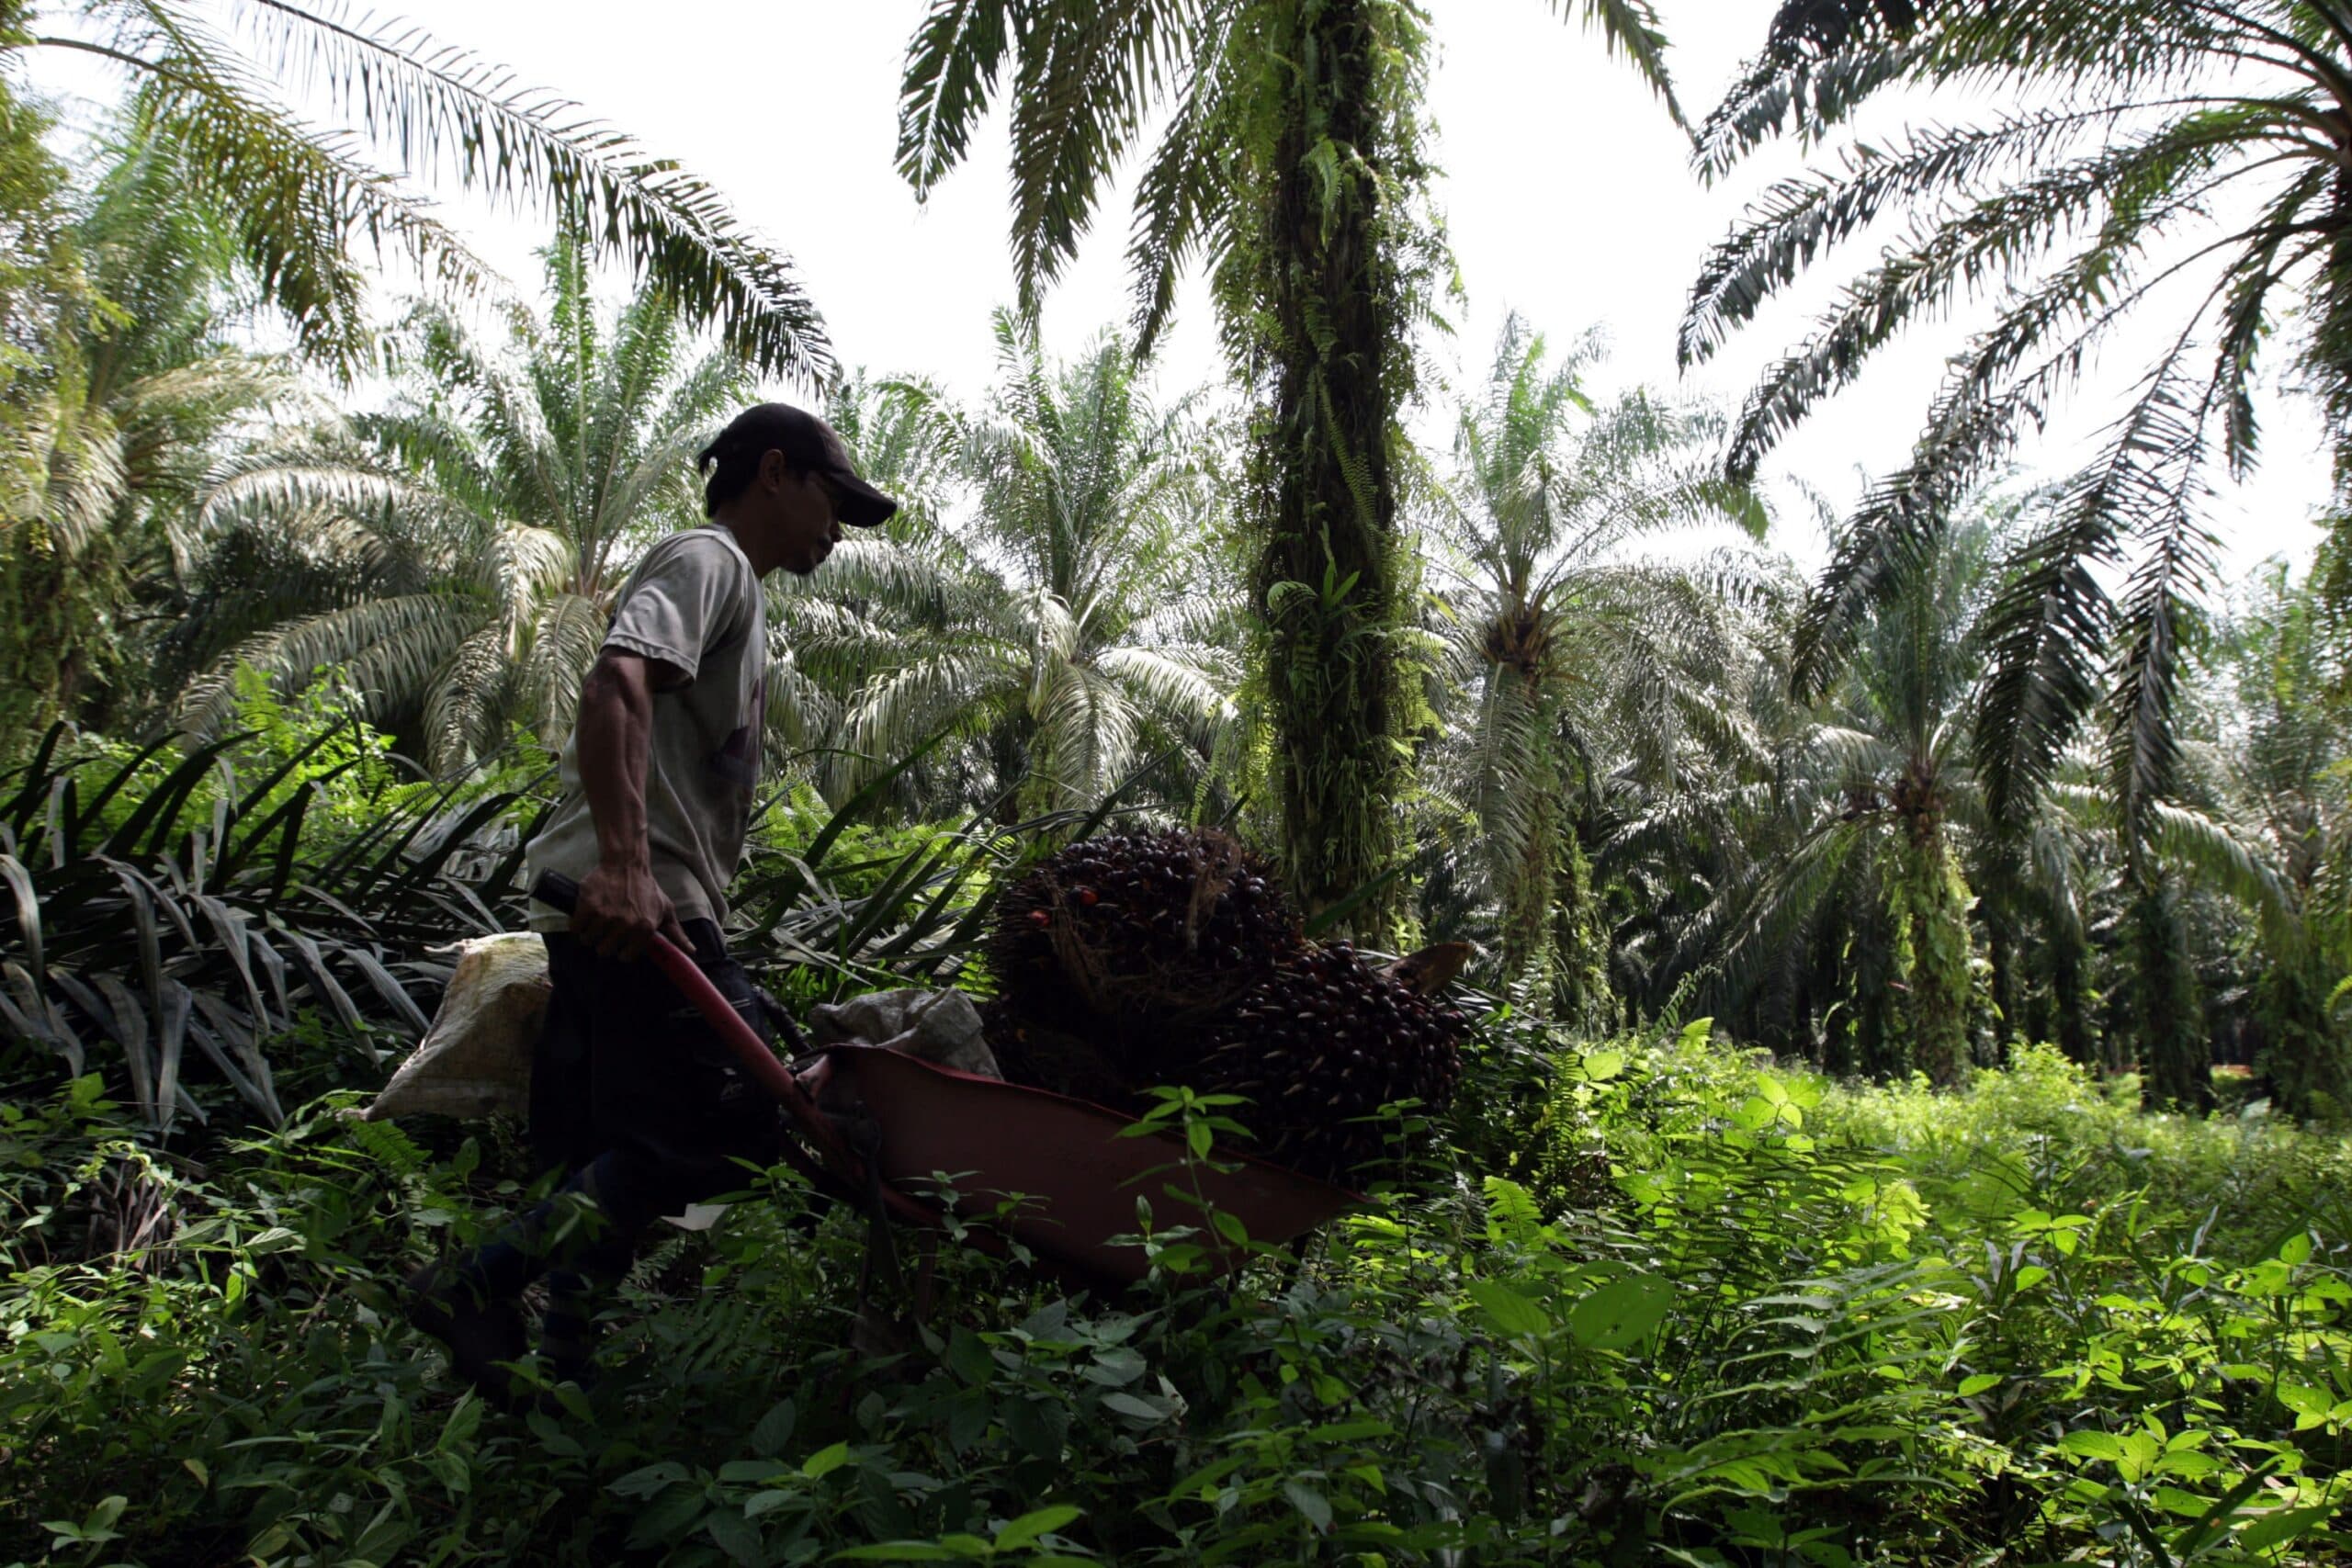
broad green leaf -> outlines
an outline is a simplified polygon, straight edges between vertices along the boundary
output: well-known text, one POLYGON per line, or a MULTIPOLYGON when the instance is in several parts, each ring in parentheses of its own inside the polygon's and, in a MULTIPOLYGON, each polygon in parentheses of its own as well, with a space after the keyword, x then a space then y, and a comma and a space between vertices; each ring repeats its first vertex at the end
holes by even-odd
POLYGON ((2125 1458, 2122 1443, 2112 1434, 2094 1429, 2081 1429, 2066 1433, 2060 1440, 2059 1449, 2072 1457, 2119 1463, 2125 1458))
POLYGON ((741 1513, 717 1512, 707 1517, 704 1529, 730 1561, 746 1568, 762 1568, 765 1556, 760 1528, 741 1513))
POLYGON ((970 1554, 942 1544, 910 1540, 877 1543, 846 1549, 833 1554, 830 1561, 856 1561, 891 1562, 965 1561, 970 1554))
POLYGON ((718 1472, 718 1479, 725 1483, 765 1480, 778 1475, 778 1462, 771 1459, 729 1460, 721 1464, 718 1472))
POLYGON ((1636 1276, 1602 1286, 1580 1301, 1568 1314, 1567 1327, 1578 1343, 1593 1349, 1623 1350, 1645 1339, 1659 1325, 1672 1305, 1673 1289, 1669 1282, 1655 1276, 1636 1276))
POLYGON ((811 1480, 820 1479, 851 1462, 850 1445, 845 1441, 839 1441, 815 1452, 800 1466, 804 1476, 811 1480))
POLYGON ((752 1452, 763 1459, 771 1459, 781 1452, 789 1440, 797 1420, 795 1402, 787 1398, 774 1405, 753 1427, 750 1439, 752 1452))
POLYGON ((1464 1288, 1491 1323, 1504 1335, 1514 1337, 1540 1338, 1551 1329, 1553 1322, 1539 1304, 1498 1280, 1473 1280, 1464 1288))
POLYGON ((2280 1403, 2300 1415, 2324 1419, 2334 1404, 2333 1397, 2324 1391, 2306 1385, 2280 1382, 2274 1391, 2280 1403))
POLYGON ((1294 1480, 1285 1483, 1283 1488, 1283 1495, 1319 1533, 1329 1533, 1333 1517, 1329 1502, 1322 1494, 1304 1481, 1294 1480))
POLYGON ((1102 1403, 1105 1407, 1136 1419, 1155 1423, 1166 1419, 1171 1408, 1166 1401, 1150 1399, 1125 1393, 1113 1393, 1103 1396, 1102 1403))
POLYGON ((2258 1553, 2273 1550, 2325 1523, 2337 1511, 2330 1506, 2279 1511, 2260 1516, 2234 1537, 2234 1544, 2245 1552, 2258 1553))
POLYGON ((997 1531, 993 1544, 996 1551, 1001 1552, 1024 1547, 1046 1534, 1058 1531, 1080 1517, 1084 1510, 1071 1505, 1055 1505, 1030 1512, 1008 1523, 997 1531))
POLYGON ((684 1465, 674 1461, 662 1461, 630 1472, 610 1483, 608 1490, 618 1495, 628 1497, 649 1497, 686 1478, 689 1472, 684 1465))
POLYGON ((1578 1060, 1578 1068, 1585 1080, 1597 1083, 1612 1080, 1623 1072, 1628 1059, 1625 1052, 1611 1049, 1596 1049, 1585 1053, 1578 1060))

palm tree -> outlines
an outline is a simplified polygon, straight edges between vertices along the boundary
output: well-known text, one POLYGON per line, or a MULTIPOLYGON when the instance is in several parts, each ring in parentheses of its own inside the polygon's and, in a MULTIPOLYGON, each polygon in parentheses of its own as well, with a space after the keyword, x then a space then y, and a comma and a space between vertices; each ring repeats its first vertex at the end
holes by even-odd
POLYGON ((523 723, 551 746, 568 730, 579 682, 599 646, 616 593, 645 543, 701 515, 689 457, 742 391, 741 367, 728 353, 699 353, 666 293, 647 289, 603 322, 592 299, 587 247, 567 236, 548 251, 548 318, 514 321, 509 343, 487 345, 447 307, 422 306, 413 320, 413 372, 409 388, 388 412, 354 423, 365 445, 302 443, 257 454, 232 467, 206 495, 202 520, 213 537, 203 601, 190 618, 183 658, 209 671, 189 691, 188 714, 199 728, 220 718, 240 664, 296 687, 323 666, 345 666, 381 722, 420 740, 433 767, 458 768, 498 746, 510 721, 523 723))
POLYGON ((1880 603, 1838 686, 1783 745, 1768 775, 1733 779, 1711 793, 1668 802, 1627 827, 1611 850, 1614 861, 1670 851, 1694 820, 1766 852, 1736 871, 1682 936, 1685 969, 1703 957, 1714 966, 1713 1000, 1726 1007, 1745 1002, 1779 970, 1809 964, 1825 951, 1836 953, 1829 1065, 1880 1076, 1923 1069, 1936 1083, 1953 1083, 1970 1060, 1971 893, 1961 862, 1965 840, 1986 830, 1983 795, 1968 759, 1967 706, 1977 671, 1977 647, 1968 631, 1990 588, 1991 529, 1981 516, 1939 534, 1939 548, 1904 575, 1901 594, 1880 603))
MULTIPOLYGON (((1427 50, 1420 13, 1406 0, 1153 0, 1108 6, 1069 0, 935 0, 910 47, 901 104, 899 168, 921 195, 958 163, 1001 79, 1012 100, 1012 243, 1022 309, 1029 313, 1074 254, 1111 172, 1152 119, 1167 127, 1140 180, 1131 243, 1138 349, 1146 353, 1168 317, 1178 276, 1200 260, 1213 271, 1231 362, 1256 399, 1250 505, 1258 554, 1251 608, 1263 618, 1261 655, 1274 729, 1283 855, 1294 887, 1309 910, 1323 910, 1389 874, 1405 766, 1398 649, 1404 639, 1396 519, 1396 413, 1414 381, 1408 333, 1423 310, 1443 244, 1428 216, 1419 114, 1427 50)), ((1645 0, 1589 0, 1577 7, 1665 94, 1664 47, 1645 0)), ((1354 921, 1375 930, 1392 923, 1395 898, 1361 905, 1354 921)))
POLYGON ((1434 535, 1456 558, 1457 589, 1444 596, 1453 681, 1468 711, 1437 760, 1441 785, 1469 807, 1478 824, 1482 882, 1499 908, 1504 981, 1543 1011, 1599 1023, 1608 1003, 1605 934, 1599 930, 1580 842, 1593 830, 1591 759, 1626 757, 1636 777, 1657 784, 1676 776, 1687 734, 1719 750, 1752 750, 1754 740, 1726 718, 1722 673, 1739 667, 1740 617, 1717 580, 1721 558, 1678 563, 1628 555, 1628 546, 1666 531, 1734 520, 1760 536, 1767 517, 1753 495, 1723 480, 1711 457, 1720 422, 1699 411, 1667 406, 1639 389, 1603 408, 1583 392, 1579 375, 1600 354, 1593 338, 1548 367, 1544 340, 1514 315, 1502 329, 1484 399, 1463 408, 1455 446, 1456 481, 1441 491, 1434 535))
POLYGON ((964 418, 942 387, 923 378, 876 378, 861 368, 843 375, 829 391, 823 412, 868 480, 900 502, 891 518, 878 529, 852 531, 837 544, 820 579, 811 583, 783 581, 771 586, 768 740, 785 768, 804 773, 824 799, 839 807, 883 770, 899 769, 891 792, 897 807, 913 818, 951 814, 996 795, 994 761, 983 737, 966 733, 924 750, 925 736, 888 758, 851 750, 845 729, 874 673, 956 634, 1001 588, 949 520, 970 498, 963 458, 964 418))
POLYGON ((1817 586, 1800 634, 1795 679, 1805 693, 1825 689, 1866 620, 1857 608, 1897 595, 1963 494, 2072 389, 2089 359, 2130 321, 2157 327, 2161 347, 2099 452, 2064 488, 2062 505, 2013 554, 1984 632, 1991 675, 1977 722, 1990 808, 2005 817, 2028 812, 2089 715, 2098 711, 2104 766, 2151 952, 2170 945, 2154 852, 2163 804, 2178 793, 2182 634, 2210 587, 2212 543, 2201 517, 2211 470, 2246 471, 2259 453, 2251 392, 2264 349, 2284 344, 2335 432, 2339 489, 2352 479, 2352 128, 2344 112, 2352 62, 2352 17, 2325 0, 2024 0, 1995 6, 1920 6, 1905 0, 1792 0, 1781 7, 1764 51, 1701 130, 1700 167, 1716 176, 1772 137, 1828 138, 1874 93, 1894 84, 1986 87, 2033 105, 1979 124, 1919 130, 1892 145, 1854 142, 1837 168, 1775 185, 1710 258, 1694 288, 1681 341, 1685 362, 1704 359, 1826 250, 1892 211, 1922 212, 1908 237, 1848 286, 1812 333, 1752 390, 1732 440, 1731 468, 1744 472, 1905 326, 1982 298, 1996 314, 1955 356, 1908 463, 1874 487, 1817 586))
POLYGON ((2352 894, 2346 874, 2352 840, 2352 728, 2337 697, 2346 651, 2330 631, 2321 592, 2310 578, 2295 581, 2283 562, 2275 562, 2245 587, 2214 637, 2221 701, 2210 705, 2192 750, 2208 805, 2221 829, 2198 834, 2199 863, 2256 917, 2251 940, 2244 942, 2251 1017, 2259 1035, 2258 1066, 2285 1107, 2301 1115, 2324 1111, 2340 1117, 2352 1104, 2352 1028, 2340 1005, 2346 976, 2352 976, 2352 894))
POLYGON ((594 255, 619 259, 695 320, 717 322, 729 348, 765 371, 823 380, 833 367, 820 321, 783 258, 746 232, 712 188, 569 103, 408 24, 351 17, 341 6, 260 0, 241 8, 236 34, 214 24, 215 7, 173 0, 0 0, 0 57, 12 79, 39 82, 38 62, 70 55, 109 62, 125 78, 139 134, 175 142, 187 160, 182 198, 220 213, 265 298, 288 314, 306 350, 347 370, 363 364, 373 340, 359 253, 395 249, 446 283, 479 287, 487 271, 407 182, 369 160, 366 141, 306 122, 279 94, 281 85, 308 94, 324 113, 387 146, 402 170, 556 215, 585 214, 594 255))
MULTIPOLYGON (((1033 329, 999 315, 1000 378, 982 410, 952 419, 959 464, 977 491, 977 515, 961 535, 918 515, 902 537, 844 544, 821 577, 780 588, 779 649, 801 675, 775 689, 844 693, 828 793, 839 795, 941 731, 959 733, 988 759, 974 773, 982 798, 1013 792, 1026 813, 1091 807, 1148 759, 1174 750, 1180 772, 1157 782, 1169 792, 1198 774, 1232 716, 1238 661, 1217 637, 1231 623, 1231 606, 1203 580, 1204 505, 1190 400, 1155 407, 1127 351, 1107 336, 1069 366, 1048 367, 1033 329)), ((814 727, 797 716, 781 728, 807 735, 814 727)), ((910 392, 936 419, 938 403, 910 392)))
POLYGON ((179 200, 189 173, 183 149, 153 136, 115 141, 104 150, 100 175, 83 194, 58 190, 56 221, 10 277, 30 285, 11 310, 17 355, 6 367, 5 485, 0 508, 0 734, 36 736, 59 716, 102 728, 136 719, 152 694, 148 676, 160 629, 177 614, 192 543, 187 528, 205 470, 267 412, 294 413, 302 401, 283 363, 229 346, 238 312, 224 288, 236 268, 229 234, 211 214, 179 200))

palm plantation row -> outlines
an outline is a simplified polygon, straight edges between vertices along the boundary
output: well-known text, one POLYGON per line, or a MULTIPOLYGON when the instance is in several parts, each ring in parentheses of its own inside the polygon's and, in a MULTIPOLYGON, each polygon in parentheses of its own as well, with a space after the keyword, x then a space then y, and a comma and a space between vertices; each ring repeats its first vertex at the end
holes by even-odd
MULTIPOLYGON (((910 47, 900 172, 922 192, 951 175, 1000 81, 1012 84, 1018 309, 1001 317, 996 386, 963 403, 915 375, 834 377, 826 412, 907 511, 775 604, 771 733, 785 768, 839 805, 880 779, 906 821, 1125 807, 1235 825, 1283 852, 1305 905, 1376 939, 1467 937, 1516 1005, 1582 1028, 1704 1009, 1748 1038, 1844 1071, 1952 1079, 2019 1037, 2053 1037, 2088 1062, 2143 1067, 2159 1099, 2201 1105, 2212 1042, 2251 1054, 2298 1110, 2325 1110, 2345 1087, 2336 982, 2352 970, 2336 849, 2343 759, 2338 561, 2221 600, 2199 508, 2206 462, 2251 463, 2256 355, 2284 337, 2337 418, 2326 121, 2303 101, 2350 47, 2327 6, 2162 7, 2077 0, 1952 19, 1896 5, 1790 5, 1736 92, 1695 130, 1702 175, 1720 175, 1776 135, 1830 136, 1880 88, 1957 81, 2066 91, 2068 106, 1917 137, 1770 189, 1699 272, 1683 350, 1703 359, 1836 241, 1893 213, 1914 227, 1729 419, 1653 391, 1600 398, 1589 344, 1560 354, 1514 321, 1441 450, 1417 450, 1401 424, 1443 257, 1416 118, 1430 45, 1418 11, 1382 0, 1136 6, 1095 26, 1078 6, 942 2, 910 47), (1761 457, 1904 323, 1972 297, 2002 308, 1958 359, 1917 446, 1846 520, 1816 583, 1766 545, 1761 457), (2000 466, 2155 280, 2200 265, 2212 288, 2089 468, 2029 491, 2000 466), (1137 197, 1135 321, 1066 364, 1040 350, 1034 310, 1076 248, 1108 171, 1147 122, 1166 126, 1137 197), (1241 401, 1153 383, 1148 352, 1189 265, 1207 265, 1241 401), (2146 263, 2239 179, 2277 181, 2255 226, 2146 263)), ((697 515, 684 458, 764 372, 832 372, 821 326, 777 258, 742 237, 710 193, 463 57, 269 5, 250 59, 171 6, 120 3, 8 47, 100 54, 125 64, 132 95, 80 174, 58 164, 30 97, 10 99, 8 730, 22 751, 57 717, 119 738, 232 728, 246 668, 288 693, 333 677, 408 757, 443 777, 556 742, 613 594, 646 542, 697 515), (505 298, 401 189, 268 107, 254 72, 300 69, 443 178, 543 201, 554 235, 536 302, 505 298), (440 283, 386 325, 368 322, 351 245, 365 233, 405 246, 440 283), (620 258, 643 279, 624 305, 604 300, 600 262, 620 258), (262 199, 266 166, 313 182, 300 201, 262 199), (293 353, 251 347, 269 322, 291 323, 293 353)), ((1647 12, 1586 8, 1679 118, 1647 12)))

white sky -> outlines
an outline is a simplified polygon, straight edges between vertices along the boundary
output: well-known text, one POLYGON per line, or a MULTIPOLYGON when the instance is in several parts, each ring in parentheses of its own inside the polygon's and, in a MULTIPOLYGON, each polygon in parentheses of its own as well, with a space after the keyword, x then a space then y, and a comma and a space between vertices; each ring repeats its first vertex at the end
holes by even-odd
MULTIPOLYGON (((924 0, 397 0, 392 8, 446 41, 514 67, 521 81, 560 92, 716 184, 744 219, 795 258, 844 364, 933 377, 964 397, 985 390, 994 361, 988 313, 1012 297, 1007 248, 1004 114, 993 113, 967 163, 921 209, 891 168, 900 57, 924 0)), ((1544 0, 1427 0, 1440 54, 1430 94, 1443 209, 1469 299, 1458 333, 1432 359, 1479 378, 1506 310, 1516 310, 1561 345, 1593 323, 1605 324, 1615 348, 1605 384, 1675 385, 1674 331, 1701 256, 1765 176, 1799 168, 1795 153, 1775 153, 1733 188, 1705 191, 1689 173, 1683 139, 1629 71, 1544 0)), ((1916 332, 1783 446, 1775 466, 1846 502, 1860 492, 1862 470, 1892 468, 1907 447, 1956 332, 1916 332)), ((2277 550, 2304 554, 2316 536, 2307 522, 2328 489, 2316 421, 2297 403, 2274 398, 2266 411, 2267 463, 2255 483, 2224 498, 2220 515, 2228 576, 2277 550)), ((1659 0, 1685 109, 1702 114, 1763 34, 1774 0, 1659 0)), ((1125 315, 1125 191, 1107 201, 1077 266, 1046 305, 1047 343, 1064 353, 1125 315)), ((1757 369, 1792 342, 1806 311, 1779 307, 1683 388, 1732 405, 1757 369)), ((2064 470, 2140 368, 2149 344, 2120 339, 2104 375, 2042 450, 2026 455, 2030 470, 2064 470)), ((1210 310, 1195 284, 1161 353, 1161 383, 1173 390, 1219 375, 1210 310)), ((491 261, 527 286, 544 225, 457 202, 453 213, 491 261)), ((1820 551, 1809 524, 1789 508, 1781 545, 1806 559, 1820 551)), ((1814 299, 1868 259, 1852 250, 1816 273, 1814 299)), ((1451 417, 1434 412, 1419 422, 1425 438, 1444 439, 1451 417)))

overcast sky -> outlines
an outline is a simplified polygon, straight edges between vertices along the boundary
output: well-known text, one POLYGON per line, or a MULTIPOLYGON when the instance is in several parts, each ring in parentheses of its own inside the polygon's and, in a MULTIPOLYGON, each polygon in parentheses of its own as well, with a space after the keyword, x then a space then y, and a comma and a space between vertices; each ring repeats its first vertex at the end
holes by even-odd
MULTIPOLYGON (((891 169, 900 57, 923 0, 402 0, 393 8, 447 41, 513 66, 523 81, 559 91, 715 183, 742 216, 794 258, 845 364, 932 376, 965 396, 985 389, 993 360, 988 313, 1012 297, 1007 249, 1004 115, 993 114, 970 161, 921 208, 891 169)), ((1615 345, 1604 383, 1675 386, 1674 330, 1701 257, 1762 178, 1801 166, 1794 152, 1777 153, 1731 189, 1703 190, 1689 173, 1683 138, 1630 72, 1544 0, 1428 0, 1439 57, 1429 101, 1443 176, 1438 192, 1468 295, 1453 339, 1434 355, 1453 374, 1481 375, 1505 312, 1515 310, 1560 344, 1600 323, 1615 345)), ((1918 332, 1783 446, 1776 467, 1844 500, 1904 455, 1956 332, 1918 332)), ((2255 484, 2224 499, 2221 518, 2233 575, 2273 551, 2307 552, 2327 482, 2315 422, 2297 404, 2269 400, 2267 468, 2255 484)), ((1659 0, 1685 107, 1702 114, 1762 36, 1773 0, 1659 0)), ((1047 343, 1065 352, 1125 314, 1125 192, 1107 204, 1076 268, 1046 305, 1047 343)), ((1757 369, 1795 338, 1803 304, 1776 310, 1682 388, 1732 404, 1757 369)), ((2139 369, 2149 345, 2122 342, 2087 396, 2029 464, 2044 471, 2067 467, 2139 369)), ((1162 382, 1181 388, 1218 376, 1212 317, 1195 283, 1161 355, 1162 382)), ((527 281, 543 225, 453 203, 488 258, 527 281)), ((1781 544, 1811 559, 1819 547, 1800 520, 1781 544)), ((1868 259, 1855 253, 1821 275, 1813 298, 1868 259)), ((1450 431, 1450 421, 1430 413, 1419 424, 1428 437, 1450 431)))

